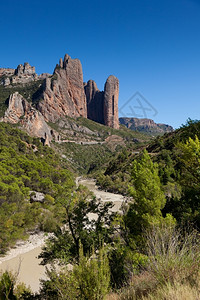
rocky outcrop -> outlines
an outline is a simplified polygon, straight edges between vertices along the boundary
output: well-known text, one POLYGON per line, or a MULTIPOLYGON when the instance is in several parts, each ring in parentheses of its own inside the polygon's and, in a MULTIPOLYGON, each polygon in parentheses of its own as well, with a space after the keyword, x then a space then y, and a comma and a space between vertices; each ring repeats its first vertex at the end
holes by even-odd
POLYGON ((34 108, 17 92, 13 93, 15 94, 10 95, 8 103, 8 108, 5 113, 4 117, 0 120, 6 122, 8 122, 14 124, 15 124, 19 123, 21 127, 25 129, 31 136, 35 136, 41 138, 44 144, 49 144, 50 141, 54 138, 55 140, 59 139, 58 134, 51 129, 47 124, 44 119, 44 118, 41 113, 34 108))
POLYGON ((119 118, 120 124, 124 125, 128 128, 134 130, 140 131, 141 132, 148 133, 152 135, 160 135, 165 133, 166 132, 171 132, 173 131, 173 127, 169 125, 159 123, 155 123, 152 119, 142 118, 144 119, 132 118, 119 118))
POLYGON ((87 102, 87 117, 92 120, 99 123, 104 124, 104 93, 98 90, 96 83, 92 80, 89 80, 85 86, 85 91, 87 102))
POLYGON ((110 127, 118 129, 119 128, 118 111, 118 103, 119 87, 119 83, 118 79, 114 76, 109 76, 107 80, 104 88, 104 92, 100 92, 96 84, 93 80, 89 80, 85 86, 85 91, 87 102, 87 117, 92 120, 102 124, 104 124, 110 127))
POLYGON ((18 92, 14 92, 16 93, 10 95, 8 102, 8 108, 5 113, 3 120, 4 122, 8 122, 14 124, 18 123, 19 122, 21 117, 24 116, 25 112, 28 112, 30 109, 30 105, 18 92))
POLYGON ((45 194, 40 192, 34 191, 29 191, 30 199, 30 201, 31 203, 36 202, 43 203, 45 200, 45 194))
POLYGON ((25 76, 23 75, 34 76, 36 74, 35 69, 35 67, 32 67, 28 64, 30 63, 25 62, 27 63, 24 63, 24 65, 20 64, 15 71, 15 75, 18 76, 25 76))
POLYGON ((40 74, 42 75, 37 75, 35 71, 35 67, 30 66, 30 64, 26 62, 26 63, 18 65, 16 69, 10 69, 0 68, 0 84, 6 87, 7 86, 8 86, 11 84, 24 84, 39 80, 43 80, 51 76, 50 74, 46 73, 40 74))
POLYGON ((20 64, 15 71, 15 75, 10 78, 10 82, 13 84, 23 84, 28 83, 33 81, 38 80, 38 76, 35 71, 35 67, 31 67, 27 62, 23 64, 25 65, 20 64))
POLYGON ((4 76, 13 76, 15 73, 15 69, 7 68, 0 68, 0 78, 4 76))
POLYGON ((0 68, 0 84, 6 86, 10 85, 11 81, 10 82, 10 77, 14 75, 15 73, 15 69, 7 68, 0 68))
POLYGON ((83 79, 82 67, 80 61, 77 59, 71 59, 71 57, 65 54, 64 61, 60 58, 60 63, 56 67, 52 78, 48 78, 45 80, 44 89, 42 97, 43 100, 39 102, 37 107, 47 121, 55 122, 57 120, 61 117, 66 115, 70 117, 87 117, 86 97, 84 92, 83 79))
POLYGON ((112 76, 109 76, 106 82, 104 89, 104 124, 110 127, 117 129, 119 128, 118 110, 118 106, 119 86, 119 81, 115 76, 111 75, 112 76))
MULTIPOLYGON (((35 71, 35 67, 30 66, 29 63, 20 64, 16 69, 0 69, 0 83, 6 87, 11 85, 12 88, 15 92, 15 84, 24 86, 28 83, 30 87, 32 81, 43 80, 43 83, 39 83, 36 92, 34 84, 32 88, 32 94, 27 96, 27 99, 32 99, 36 108, 31 107, 23 113, 25 99, 19 98, 23 96, 13 94, 9 100, 9 107, 4 118, 13 122, 19 122, 19 118, 24 117, 25 120, 28 116, 27 122, 41 120, 41 115, 46 122, 55 122, 64 116, 68 116, 73 118, 80 117, 84 117, 105 125, 115 128, 119 128, 118 117, 118 105, 119 83, 118 79, 114 76, 110 76, 107 80, 103 91, 99 91, 96 84, 93 80, 89 80, 87 84, 83 84, 83 75, 81 63, 78 59, 72 59, 67 53, 64 58, 60 60, 54 71, 53 75, 45 73, 38 76, 35 71), (31 118, 30 112, 33 114, 31 118)), ((28 123, 26 128, 29 128, 28 123)), ((40 125, 34 126, 36 128, 40 125)))

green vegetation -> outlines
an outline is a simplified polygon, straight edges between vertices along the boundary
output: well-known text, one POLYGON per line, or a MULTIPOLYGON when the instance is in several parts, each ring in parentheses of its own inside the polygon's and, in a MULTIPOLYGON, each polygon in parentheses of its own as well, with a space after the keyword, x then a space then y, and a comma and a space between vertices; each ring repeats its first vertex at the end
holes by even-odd
POLYGON ((60 133, 61 139, 61 143, 54 143, 52 146, 56 152, 66 158, 74 171, 80 174, 91 174, 98 173, 108 161, 124 148, 134 147, 134 149, 138 149, 141 145, 145 145, 151 138, 138 132, 134 132, 122 126, 119 130, 114 129, 97 123, 89 119, 81 118, 73 119, 69 117, 65 117, 55 123, 48 123, 55 130, 60 133))
POLYGON ((124 126, 120 125, 120 129, 119 130, 108 127, 104 125, 102 125, 91 120, 84 118, 80 117, 77 119, 77 123, 80 125, 85 126, 91 130, 94 131, 100 132, 104 139, 110 135, 117 135, 123 138, 128 142, 133 142, 133 139, 138 139, 138 142, 142 143, 150 140, 150 137, 145 134, 135 131, 133 131, 128 129, 124 126))
POLYGON ((200 264, 200 257, 199 252, 200 248, 200 244, 199 234, 193 230, 190 232, 182 232, 174 226, 164 226, 160 227, 153 227, 150 231, 146 232, 145 238, 146 240, 146 250, 148 261, 145 270, 130 279, 129 286, 121 290, 116 299, 123 300, 128 299, 132 300, 141 299, 145 300, 149 299, 167 299, 165 300, 175 299, 179 300, 184 299, 198 299, 199 296, 200 280, 199 268, 200 264))
MULTIPOLYGON (((172 133, 158 138, 140 151, 130 147, 115 155, 111 160, 102 167, 100 157, 98 166, 102 168, 98 176, 98 181, 105 189, 122 193, 127 196, 120 213, 111 213, 112 203, 101 203, 84 186, 74 187, 72 175, 64 168, 66 159, 61 162, 52 149, 45 147, 36 139, 32 139, 22 132, 4 124, 1 125, 0 146, 1 178, 0 187, 2 224, 0 228, 4 228, 1 235, 7 237, 0 243, 6 248, 5 240, 13 241, 24 232, 33 225, 30 220, 34 220, 34 225, 46 228, 51 227, 53 234, 47 241, 40 256, 43 264, 51 263, 51 267, 48 271, 48 279, 42 282, 42 287, 39 293, 34 295, 24 287, 15 292, 15 282, 9 274, 2 274, 1 280, 8 282, 13 299, 120 299, 179 299, 183 299, 184 290, 189 300, 199 295, 200 283, 200 240, 199 236, 200 224, 200 191, 199 187, 200 175, 200 122, 189 120, 187 125, 172 133), (44 203, 31 203, 26 200, 30 190, 44 192, 46 196, 44 203), (48 211, 47 218, 40 218, 44 209, 48 211), (67 269, 69 262, 73 265, 72 270, 67 269), (30 213, 28 222, 26 216, 26 209, 30 213), (59 270, 54 266, 59 265, 59 270)), ((80 144, 70 144, 77 156, 74 160, 78 161, 78 154, 82 151, 80 155, 80 166, 88 172, 92 161, 80 144), (84 162, 85 155, 89 163, 84 162)), ((90 156, 99 155, 95 145, 89 145, 95 148, 91 152, 90 156)), ((6 291, 5 284, 1 284, 2 288, 6 291)))
POLYGON ((83 145, 75 143, 64 143, 59 145, 55 144, 54 148, 58 153, 62 153, 62 155, 65 155, 66 159, 70 164, 72 168, 74 171, 79 173, 80 174, 88 174, 95 170, 97 170, 106 162, 112 157, 113 153, 106 144, 104 145, 99 144, 89 145, 83 145))
POLYGON ((36 81, 26 84, 26 86, 20 85, 14 85, 7 87, 2 86, 4 85, 0 85, 0 117, 2 117, 3 116, 5 111, 7 108, 7 101, 10 95, 15 92, 19 92, 26 100, 34 104, 35 104, 40 94, 42 86, 43 81, 41 80, 37 80, 39 81, 36 81))
POLYGON ((109 209, 113 206, 111 202, 103 203, 98 201, 88 189, 80 185, 72 196, 65 192, 59 196, 59 202, 65 210, 65 221, 64 219, 65 228, 58 227, 54 232, 54 236, 49 239, 40 256, 43 260, 43 264, 53 262, 58 259, 63 263, 71 263, 75 261, 79 262, 80 243, 82 246, 84 254, 87 254, 91 249, 92 244, 95 251, 98 249, 100 241, 102 240, 107 243, 111 243, 111 237, 114 231, 113 223, 115 213, 109 213, 109 209), (90 214, 96 214, 96 220, 90 218, 90 214))
POLYGON ((110 285, 110 275, 109 264, 104 247, 100 249, 98 255, 93 252, 88 256, 84 256, 82 247, 80 247, 79 256, 79 264, 74 266, 73 270, 69 271, 67 268, 63 268, 58 275, 54 268, 53 268, 47 272, 49 280, 42 282, 42 288, 39 297, 43 297, 40 299, 67 299, 71 300, 78 299, 91 299, 97 300, 104 299, 107 294, 108 294, 110 285), (91 259, 90 257, 94 257, 91 259))
POLYGON ((74 185, 73 175, 61 166, 61 161, 51 148, 42 145, 39 139, 29 137, 26 133, 14 128, 11 125, 0 123, 0 170, 1 174, 0 179, 0 252, 3 253, 9 246, 14 244, 16 240, 25 236, 28 230, 37 228, 44 229, 48 231, 52 229, 59 220, 59 207, 56 207, 56 199, 63 188, 71 190, 74 185), (30 191, 35 191, 44 193, 45 197, 43 203, 35 202, 30 203, 30 191), (44 210, 46 212, 44 217, 44 210))

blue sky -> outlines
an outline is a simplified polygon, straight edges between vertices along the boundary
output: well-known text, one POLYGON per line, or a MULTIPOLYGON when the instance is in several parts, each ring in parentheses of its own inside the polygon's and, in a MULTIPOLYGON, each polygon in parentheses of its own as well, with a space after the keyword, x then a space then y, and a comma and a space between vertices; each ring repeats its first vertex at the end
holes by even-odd
MULTIPOLYGON (((116 0, 70 1, 59 0, 55 1, 49 0, 8 0, 0 3, 0 12, 1 43, 0 48, 0 67, 10 67, 14 68, 21 63, 28 62, 36 67, 37 73, 47 72, 52 73, 54 68, 60 57, 67 53, 73 58, 80 58, 83 67, 84 81, 94 79, 98 86, 102 90, 107 77, 111 74, 118 76, 120 83, 119 108, 123 107, 132 96, 138 91, 146 101, 139 100, 146 108, 147 117, 152 118, 157 122, 168 123, 176 128, 185 122, 187 118, 200 119, 200 0, 144 0, 120 1, 116 0)), ((134 108, 139 103, 137 98, 133 98, 126 108, 126 112, 132 107, 135 114, 144 116, 142 110, 134 108)))

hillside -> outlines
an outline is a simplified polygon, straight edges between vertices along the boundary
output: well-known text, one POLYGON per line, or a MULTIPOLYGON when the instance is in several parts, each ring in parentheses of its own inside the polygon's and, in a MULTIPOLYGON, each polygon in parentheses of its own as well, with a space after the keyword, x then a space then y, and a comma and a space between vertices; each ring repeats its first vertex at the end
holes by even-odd
POLYGON ((173 127, 169 125, 159 123, 155 123, 153 120, 145 118, 146 119, 130 118, 125 118, 120 117, 119 120, 120 124, 124 125, 128 128, 132 130, 137 131, 148 134, 153 136, 162 135, 167 132, 171 132, 173 131, 173 127))
MULTIPOLYGON (((89 299, 93 299, 94 293, 108 296, 110 290, 117 293, 116 298, 122 300, 130 296, 134 299, 142 299, 144 295, 157 294, 166 292, 169 284, 172 289, 182 286, 198 288, 199 280, 197 269, 199 264, 200 196, 199 182, 200 148, 200 121, 189 121, 178 130, 142 144, 131 143, 134 132, 127 129, 118 130, 112 129, 83 118, 73 119, 67 118, 54 124, 56 130, 74 140, 57 142, 52 144, 61 155, 61 161, 52 149, 44 145, 38 140, 7 124, 0 124, 0 163, 2 174, 0 180, 1 204, 0 208, 1 232, 1 253, 32 230, 42 230, 51 231, 55 234, 49 238, 40 256, 43 264, 59 262, 63 267, 58 275, 55 268, 49 271, 47 280, 43 281, 41 290, 35 295, 23 287, 21 293, 26 292, 26 299, 51 299, 54 294, 56 299, 62 298, 59 293, 73 294, 74 299, 84 299, 84 293, 90 293, 89 299), (75 188, 72 174, 67 170, 68 164, 81 172, 91 173, 89 167, 94 161, 99 185, 105 190, 123 194, 126 198, 119 212, 111 212, 112 204, 108 202, 99 202, 83 185, 75 188), (119 140, 126 142, 122 139, 128 135, 130 139, 126 147, 119 148, 119 140), (32 201, 39 191, 44 197, 43 201, 32 201), (104 154, 103 145, 114 154, 104 154), (89 214, 98 214, 97 220, 90 219, 89 214), (66 267, 70 262, 74 267, 70 272, 66 267), (99 285, 99 291, 94 291, 93 284, 99 285), (115 152, 114 147, 118 147, 119 152, 115 152), (101 234, 103 246, 99 240, 101 234), (80 289, 84 283, 84 290, 80 289)), ((140 132, 136 134, 138 139, 143 137, 140 132)))
MULTIPOLYGON (((46 146, 37 138, 29 136, 15 126, 3 123, 0 124, 0 166, 1 170, 0 185, 0 247, 2 254, 19 239, 26 239, 30 232, 37 232, 41 230, 55 233, 48 240, 40 256, 43 260, 43 264, 58 262, 64 266, 58 274, 54 268, 48 272, 48 279, 43 282, 40 292, 34 295, 31 291, 23 286, 13 291, 26 299, 51 299, 54 294, 56 299, 60 299, 60 292, 69 294, 78 299, 84 299, 84 293, 90 293, 89 300, 96 293, 109 296, 109 290, 115 291, 121 300, 136 292, 140 294, 134 299, 142 299, 149 284, 148 293, 159 293, 166 273, 168 277, 167 283, 179 283, 179 273, 188 285, 190 281, 187 276, 189 270, 195 287, 199 284, 196 276, 196 268, 191 268, 191 255, 196 267, 199 262, 198 250, 199 238, 194 231, 184 234, 176 229, 175 225, 195 224, 196 230, 200 228, 199 190, 200 134, 200 122, 189 120, 187 124, 178 130, 152 140, 146 135, 123 128, 117 130, 83 118, 74 119, 66 117, 53 124, 49 123, 53 130, 59 133, 60 140, 51 143, 52 148, 46 146), (123 204, 120 213, 111 213, 112 204, 108 202, 101 203, 83 186, 75 187, 73 176, 69 169, 84 174, 94 172, 98 177, 98 182, 104 189, 126 195, 127 199, 123 204), (165 243, 173 243, 175 248, 168 258, 178 271, 172 273, 163 253, 161 257, 152 255, 163 242, 160 232, 165 237, 165 243), (163 267, 158 272, 152 269, 156 262, 163 267), (90 220, 88 214, 98 214, 97 220, 90 220), (96 277, 95 286, 99 284, 99 293, 92 289, 96 277), (64 267, 70 263, 75 267, 70 271, 64 267), (183 254, 181 241, 187 241, 183 254), (104 246, 99 242, 100 234, 103 238, 104 246), (183 255, 184 261, 179 261, 179 255, 183 255), (152 244, 152 236, 156 239, 156 244, 152 244), (95 259, 89 259, 95 252, 95 259), (170 238, 178 239, 176 243, 170 238), (186 261, 188 267, 183 269, 186 261), (83 291, 79 288, 84 284, 83 291)), ((1 285, 5 286, 4 275, 13 285, 11 292, 16 284, 11 274, 4 273, 0 278, 1 285)))
POLYGON ((186 124, 181 127, 181 128, 169 133, 165 133, 163 136, 159 136, 154 139, 147 144, 149 145, 142 145, 138 150, 133 148, 125 149, 117 154, 116 157, 112 158, 109 163, 107 163, 98 178, 98 181, 101 187, 106 189, 112 191, 125 194, 127 193, 128 183, 130 180, 132 167, 131 163, 140 156, 140 150, 146 149, 151 157, 153 161, 160 163, 160 173, 162 174, 168 172, 165 160, 169 160, 173 167, 172 168, 176 167, 176 172, 180 172, 180 163, 178 164, 177 152, 177 148, 180 143, 185 143, 190 139, 188 138, 195 139, 197 136, 200 140, 200 121, 197 120, 193 121, 189 119, 186 124))
POLYGON ((149 136, 138 132, 134 132, 122 126, 118 130, 97 123, 91 120, 83 118, 73 119, 66 116, 55 123, 48 123, 51 128, 58 133, 60 137, 59 141, 52 143, 53 149, 62 156, 63 160, 66 160, 71 166, 74 171, 80 174, 90 174, 91 172, 95 172, 103 166, 108 160, 122 149, 131 147, 136 149, 142 145, 147 143, 151 140, 149 136))
POLYGON ((62 213, 56 200, 59 194, 64 188, 71 189, 74 185, 74 179, 72 173, 67 170, 67 166, 51 148, 45 146, 36 138, 32 138, 25 133, 8 124, 0 123, 0 168, 1 172, 0 181, 0 251, 1 255, 7 248, 15 243, 17 239, 21 239, 26 237, 30 231, 40 230, 51 231, 62 221, 62 213))

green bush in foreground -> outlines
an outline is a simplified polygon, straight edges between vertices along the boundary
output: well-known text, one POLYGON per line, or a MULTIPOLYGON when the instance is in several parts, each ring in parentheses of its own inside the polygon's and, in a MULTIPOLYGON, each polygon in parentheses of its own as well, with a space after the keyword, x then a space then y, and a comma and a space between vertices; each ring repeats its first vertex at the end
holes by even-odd
POLYGON ((110 279, 110 273, 108 259, 107 260, 105 249, 101 248, 97 254, 93 253, 84 257, 83 251, 83 247, 80 245, 79 259, 79 263, 73 266, 73 270, 69 270, 66 268, 59 271, 59 276, 54 267, 46 272, 50 280, 42 281, 41 299, 53 299, 57 300, 61 299, 65 300, 73 300, 77 299, 84 300, 97 300, 104 299, 105 295, 109 293, 110 279))

